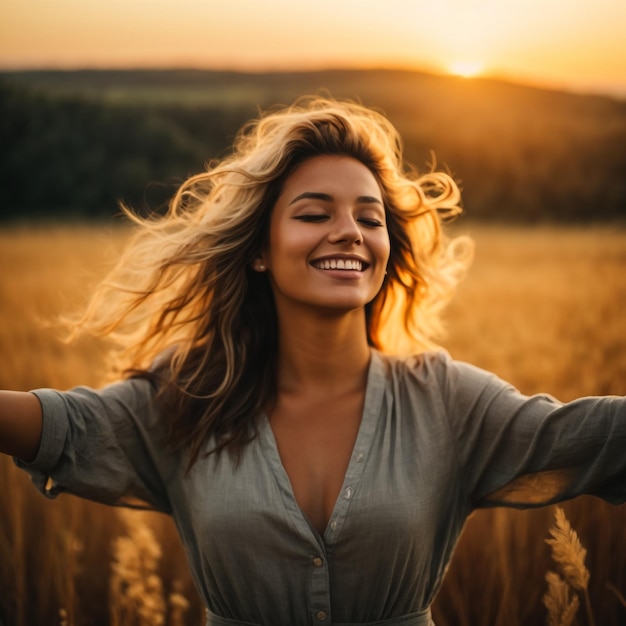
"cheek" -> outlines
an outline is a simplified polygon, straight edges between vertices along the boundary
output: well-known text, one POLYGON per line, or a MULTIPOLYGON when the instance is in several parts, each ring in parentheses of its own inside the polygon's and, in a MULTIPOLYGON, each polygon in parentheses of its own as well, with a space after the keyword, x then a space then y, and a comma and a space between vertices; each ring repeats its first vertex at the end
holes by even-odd
POLYGON ((276 266, 287 261, 293 262, 298 261, 301 263, 306 260, 313 252, 319 242, 317 238, 310 232, 306 229, 297 227, 297 225, 289 225, 289 228, 285 228, 280 225, 276 225, 270 232, 268 250, 268 259, 270 263, 276 266))
POLYGON ((290 254, 289 253, 289 238, 286 238, 279 226, 275 226, 270 231, 269 235, 267 253, 268 267, 280 266, 281 259, 290 254))
POLYGON ((376 255, 378 259, 382 262, 386 269, 390 256, 391 248, 389 235, 385 232, 376 243, 376 255))

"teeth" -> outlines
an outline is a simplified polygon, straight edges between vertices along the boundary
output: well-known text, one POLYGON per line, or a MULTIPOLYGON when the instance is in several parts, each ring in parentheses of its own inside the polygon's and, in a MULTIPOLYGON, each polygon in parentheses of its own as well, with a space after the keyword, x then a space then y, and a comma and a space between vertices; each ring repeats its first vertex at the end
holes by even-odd
POLYGON ((362 271, 363 264, 360 260, 346 259, 327 259, 316 262, 315 265, 318 269, 329 270, 329 269, 350 270, 362 271))

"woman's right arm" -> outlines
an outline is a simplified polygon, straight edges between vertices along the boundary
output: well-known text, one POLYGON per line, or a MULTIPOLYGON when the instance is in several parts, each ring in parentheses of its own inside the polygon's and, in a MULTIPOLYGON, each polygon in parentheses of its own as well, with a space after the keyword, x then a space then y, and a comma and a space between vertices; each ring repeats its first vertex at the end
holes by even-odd
POLYGON ((0 391, 0 452, 14 456, 28 462, 35 458, 39 448, 42 431, 42 410, 39 400, 34 394, 27 392, 0 391))
POLYGON ((141 506, 171 513, 167 482, 181 467, 180 453, 174 454, 163 446, 169 424, 162 416, 161 402, 152 381, 142 378, 121 380, 100 389, 78 387, 68 390, 38 389, 30 393, 0 392, 0 451, 14 456, 17 465, 29 474, 35 487, 49 499, 65 492, 110 505, 141 506))

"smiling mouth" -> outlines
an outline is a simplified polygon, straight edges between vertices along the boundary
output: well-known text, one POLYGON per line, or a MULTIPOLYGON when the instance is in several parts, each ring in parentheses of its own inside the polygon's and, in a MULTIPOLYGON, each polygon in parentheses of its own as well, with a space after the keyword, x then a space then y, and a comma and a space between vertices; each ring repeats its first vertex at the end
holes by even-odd
POLYGON ((316 268, 322 270, 333 270, 356 271, 362 271, 367 268, 367 264, 360 260, 354 259, 344 259, 341 258, 337 259, 325 259, 313 262, 312 265, 316 268))

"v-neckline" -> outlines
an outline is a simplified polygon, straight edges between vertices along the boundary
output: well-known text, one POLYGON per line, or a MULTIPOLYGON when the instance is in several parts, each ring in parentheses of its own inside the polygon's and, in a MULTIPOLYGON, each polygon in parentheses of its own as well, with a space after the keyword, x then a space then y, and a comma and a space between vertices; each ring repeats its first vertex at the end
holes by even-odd
POLYGON ((385 385, 384 365, 381 356, 377 350, 372 349, 367 378, 363 408, 360 424, 342 485, 323 533, 321 536, 298 504, 289 477, 280 457, 276 440, 268 416, 264 413, 259 425, 259 437, 262 449, 274 473, 286 509, 290 512, 292 521, 301 534, 313 533, 318 543, 325 544, 332 543, 338 537, 346 517, 351 501, 358 496, 358 486, 365 466, 381 411, 385 385))

